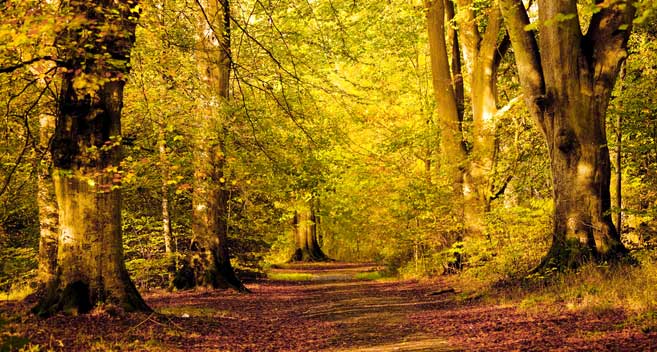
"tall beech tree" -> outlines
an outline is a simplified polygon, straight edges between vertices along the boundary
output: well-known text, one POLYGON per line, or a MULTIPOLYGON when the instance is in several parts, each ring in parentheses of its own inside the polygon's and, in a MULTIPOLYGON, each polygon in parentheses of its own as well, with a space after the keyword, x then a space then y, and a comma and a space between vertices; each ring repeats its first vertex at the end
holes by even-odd
MULTIPOLYGON (((429 34, 430 57, 434 90, 438 112, 438 124, 440 128, 443 163, 447 176, 451 180, 455 197, 465 203, 462 210, 464 225, 469 233, 484 233, 484 213, 498 193, 503 192, 510 178, 506 178, 500 185, 495 184, 493 174, 496 143, 495 138, 496 120, 508 107, 498 108, 497 71, 509 44, 508 38, 502 35, 502 16, 496 3, 492 1, 492 6, 483 10, 486 15, 486 25, 481 25, 476 17, 473 0, 426 0, 425 5, 427 12, 427 27, 429 34), (472 145, 466 147, 463 124, 465 111, 466 92, 470 99, 472 118, 472 145), (450 21, 449 25, 445 26, 445 21, 450 21), (452 21, 459 27, 454 28, 452 21)), ((516 103, 513 99, 508 104, 516 103)))
POLYGON ((557 266, 574 266, 591 259, 612 260, 621 257, 626 251, 612 222, 610 210, 610 160, 606 134, 605 117, 608 103, 622 63, 626 56, 626 48, 635 11, 632 1, 596 1, 593 13, 584 34, 582 28, 576 0, 538 0, 538 22, 530 25, 528 13, 521 0, 500 0, 501 9, 511 38, 525 101, 537 124, 545 137, 550 155, 555 209, 552 246, 539 268, 557 266), (539 33, 529 29, 537 25, 539 33))
MULTIPOLYGON (((452 185, 455 197, 460 198, 463 193, 464 171, 467 155, 462 135, 463 101, 462 80, 459 84, 451 75, 445 33, 445 14, 446 9, 444 0, 430 0, 424 2, 427 10, 427 26, 429 39, 432 79, 437 107, 438 123, 441 133, 441 143, 443 163, 447 177, 452 185)), ((458 68, 461 59, 457 59, 453 68, 458 68)), ((458 46, 453 46, 453 50, 458 51, 458 46)), ((452 35, 453 40, 457 39, 452 35)))
POLYGON ((192 233, 194 254, 189 264, 194 277, 184 282, 173 283, 180 287, 189 287, 197 285, 208 286, 215 288, 231 288, 244 292, 248 291, 237 277, 231 264, 227 243, 228 235, 228 204, 230 200, 230 190, 225 178, 225 172, 227 165, 225 130, 226 115, 229 110, 229 98, 230 74, 232 66, 230 32, 230 4, 228 0, 197 1, 201 13, 198 30, 199 36, 196 49, 196 58, 201 81, 201 90, 195 122, 194 187, 193 194, 192 233))
POLYGON ((121 162, 121 121, 122 93, 129 66, 129 55, 133 45, 138 13, 137 2, 133 0, 110 1, 106 0, 95 2, 73 0, 61 2, 60 9, 71 17, 69 24, 59 35, 55 43, 61 67, 61 83, 57 104, 57 118, 52 145, 53 175, 59 214, 59 234, 57 246, 57 273, 35 311, 46 316, 60 310, 86 312, 101 302, 116 304, 127 310, 149 310, 130 279, 123 260, 121 213, 120 174, 117 170, 121 162))

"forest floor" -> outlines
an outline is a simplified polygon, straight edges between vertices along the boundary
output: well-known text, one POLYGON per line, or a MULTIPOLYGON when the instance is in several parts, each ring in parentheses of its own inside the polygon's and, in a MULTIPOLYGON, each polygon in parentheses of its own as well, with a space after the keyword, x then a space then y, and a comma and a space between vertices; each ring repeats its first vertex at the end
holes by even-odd
POLYGON ((155 313, 127 314, 112 308, 97 309, 90 314, 75 316, 58 315, 44 320, 27 313, 29 308, 25 302, 0 301, 0 338, 4 337, 6 347, 10 338, 16 344, 38 345, 44 350, 87 351, 93 350, 148 351, 327 351, 336 352, 359 351, 557 351, 657 351, 657 332, 644 333, 629 320, 626 311, 615 309, 588 311, 569 310, 565 305, 533 306, 530 310, 511 303, 499 304, 451 291, 444 280, 424 281, 370 280, 378 268, 364 264, 327 263, 323 264, 289 265, 272 271, 270 279, 257 280, 248 284, 252 294, 240 294, 229 291, 202 290, 183 292, 150 291, 142 294, 155 313))

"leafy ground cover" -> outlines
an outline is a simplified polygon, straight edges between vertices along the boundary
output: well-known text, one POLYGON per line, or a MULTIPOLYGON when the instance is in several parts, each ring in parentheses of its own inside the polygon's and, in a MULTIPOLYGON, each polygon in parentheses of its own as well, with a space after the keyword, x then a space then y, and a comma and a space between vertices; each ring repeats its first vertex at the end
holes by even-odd
POLYGON ((151 314, 127 314, 114 307, 97 308, 92 314, 76 316, 59 315, 46 320, 39 319, 27 313, 30 306, 26 302, 4 301, 0 303, 1 314, 0 331, 6 350, 22 348, 26 350, 63 350, 236 351, 466 351, 551 350, 642 351, 657 350, 657 332, 643 331, 620 309, 596 310, 570 310, 566 305, 552 302, 543 306, 539 303, 530 309, 511 303, 499 304, 466 296, 450 289, 444 280, 430 281, 366 280, 363 272, 376 272, 373 266, 336 263, 309 265, 291 265, 272 270, 279 275, 296 273, 307 280, 281 280, 263 279, 250 283, 251 294, 238 294, 230 291, 148 292, 143 295, 155 312, 151 314))

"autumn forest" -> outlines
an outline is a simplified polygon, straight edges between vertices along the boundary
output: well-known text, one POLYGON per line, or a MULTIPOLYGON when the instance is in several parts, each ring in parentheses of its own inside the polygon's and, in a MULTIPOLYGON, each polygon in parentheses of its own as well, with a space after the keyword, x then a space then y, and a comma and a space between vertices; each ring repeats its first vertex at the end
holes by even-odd
POLYGON ((0 0, 0 351, 552 351, 646 351, 657 349, 657 5, 654 0, 67 0, 0 0))

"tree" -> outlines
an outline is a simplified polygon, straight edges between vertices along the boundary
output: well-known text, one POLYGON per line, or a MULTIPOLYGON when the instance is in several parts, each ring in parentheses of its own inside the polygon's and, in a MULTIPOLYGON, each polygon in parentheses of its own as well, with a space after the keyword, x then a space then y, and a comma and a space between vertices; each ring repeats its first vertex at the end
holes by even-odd
POLYGON ((583 34, 577 0, 538 0, 538 22, 531 23, 527 10, 520 0, 500 0, 500 5, 511 39, 525 101, 547 143, 550 156, 555 208, 551 249, 538 268, 573 266, 588 260, 614 260, 627 253, 612 222, 610 211, 610 160, 606 133, 605 116, 610 96, 626 53, 626 48, 635 10, 632 1, 597 1, 589 7, 591 15, 587 30, 583 34), (540 30, 540 39, 537 32, 531 28, 540 30))
MULTIPOLYGON (((462 99, 460 108, 458 98, 457 87, 451 75, 447 50, 447 43, 445 37, 445 2, 441 0, 425 1, 427 12, 427 25, 429 36, 431 67, 435 97, 437 106, 438 122, 441 133, 441 143, 443 162, 448 178, 451 182, 455 196, 459 198, 463 195, 464 170, 467 157, 462 134, 462 120, 463 116, 462 99)), ((458 51, 458 46, 454 47, 458 51)), ((453 65, 455 70, 457 65, 453 65)))
POLYGON ((39 208, 40 239, 39 242, 39 281, 43 284, 47 284, 55 278, 57 265, 57 252, 59 228, 59 215, 52 175, 52 160, 50 152, 49 154, 50 141, 55 129, 55 116, 48 114, 42 114, 40 117, 39 144, 43 157, 39 160, 38 179, 38 189, 37 200, 39 208))
POLYGON ((312 200, 299 202, 299 209, 295 209, 294 220, 294 228, 295 244, 296 248, 291 261, 325 261, 329 259, 320 247, 318 239, 318 228, 319 218, 317 215, 317 210, 313 203, 317 203, 312 200))
POLYGON ((117 171, 121 162, 121 119, 122 95, 139 11, 135 0, 91 2, 72 0, 62 2, 61 7, 71 15, 69 24, 55 42, 61 61, 61 86, 57 101, 57 122, 52 143, 53 175, 60 219, 57 259, 57 276, 50 282, 48 290, 34 311, 46 315, 62 310, 67 311, 87 312, 100 302, 116 304, 127 310, 149 310, 130 279, 124 264, 122 247, 120 175, 117 171))
POLYGON ((505 107, 498 108, 498 70, 509 45, 508 37, 503 35, 501 14, 495 1, 476 3, 471 0, 434 0, 425 2, 433 81, 441 138, 443 165, 448 178, 452 180, 455 199, 464 206, 455 213, 461 214, 466 232, 471 235, 485 233, 484 213, 489 210, 491 202, 505 192, 512 175, 505 175, 496 183, 496 164, 499 158, 499 141, 496 133, 501 115, 518 100, 512 98, 505 107), (471 120, 471 129, 464 125, 471 120), (466 104, 470 104, 470 108, 466 109, 466 104))
POLYGON ((199 105, 196 120, 194 164, 195 162, 192 223, 193 250, 196 252, 182 271, 193 274, 184 279, 181 275, 173 282, 179 288, 203 285, 215 288, 231 288, 244 292, 248 291, 237 277, 231 264, 227 241, 229 225, 228 204, 230 200, 230 191, 225 176, 227 158, 224 126, 229 109, 229 96, 230 74, 232 66, 230 44, 230 4, 228 0, 197 1, 201 13, 198 31, 200 38, 197 44, 196 57, 202 84, 202 95, 198 101, 199 105))

